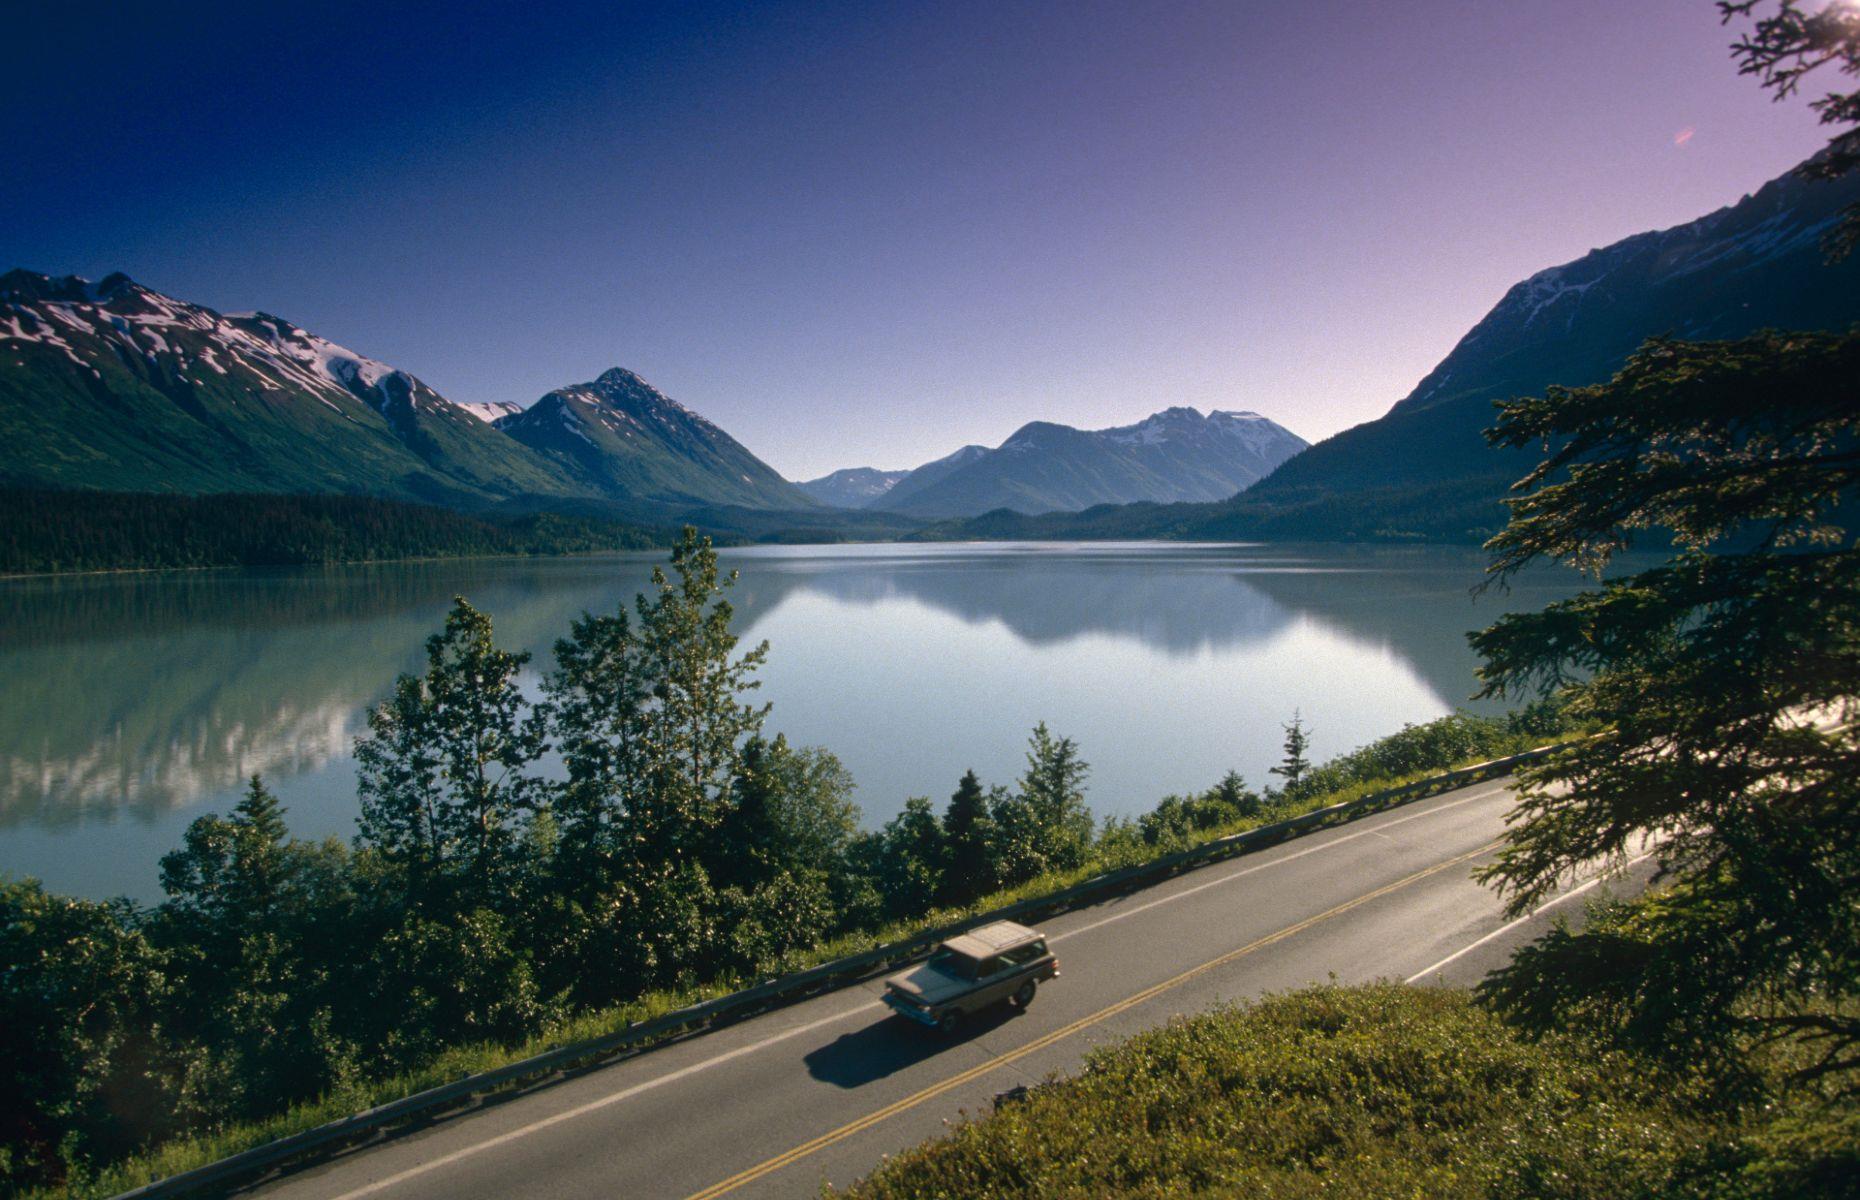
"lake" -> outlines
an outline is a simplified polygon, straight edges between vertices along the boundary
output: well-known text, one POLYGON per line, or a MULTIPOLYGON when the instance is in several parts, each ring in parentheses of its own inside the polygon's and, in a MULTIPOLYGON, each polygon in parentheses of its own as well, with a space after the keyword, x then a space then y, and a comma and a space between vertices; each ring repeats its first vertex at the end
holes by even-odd
MULTIPOLYGON (((1539 607, 1576 583, 1569 573, 1537 575, 1505 592, 1472 597, 1484 559, 1471 549, 1263 545, 995 544, 760 547, 723 552, 742 577, 731 595, 745 643, 770 642, 760 699, 773 702, 768 730, 832 749, 852 771, 868 825, 885 821, 913 794, 945 800, 966 767, 1003 784, 1020 773, 1028 730, 1039 720, 1078 742, 1091 768, 1087 797, 1098 814, 1143 812, 1164 794, 1206 788, 1231 767, 1261 785, 1295 708, 1305 715, 1318 761, 1397 729, 1470 705, 1476 661, 1463 636, 1506 610, 1539 607)), ((458 593, 492 615, 501 644, 536 652, 535 668, 582 610, 609 611, 643 587, 660 553, 543 560, 474 560, 329 568, 38 578, 0 581, 0 872, 38 877, 57 892, 158 899, 157 863, 195 816, 230 808, 247 776, 260 771, 284 801, 297 834, 350 836, 356 811, 352 741, 397 674, 420 666, 423 642, 458 593)))

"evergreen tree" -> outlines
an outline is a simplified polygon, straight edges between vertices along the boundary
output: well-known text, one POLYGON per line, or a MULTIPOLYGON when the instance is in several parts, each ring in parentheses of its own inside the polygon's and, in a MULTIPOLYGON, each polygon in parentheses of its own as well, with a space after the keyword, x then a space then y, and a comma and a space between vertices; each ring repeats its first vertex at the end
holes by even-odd
POLYGON ((1283 745, 1284 759, 1268 771, 1285 779, 1287 791, 1294 790, 1305 777, 1312 764, 1304 756, 1309 746, 1308 731, 1302 721, 1301 713, 1295 709, 1293 721, 1282 727, 1285 735, 1283 745))
POLYGON ((292 890, 301 862, 288 844, 282 805, 255 774, 229 819, 210 814, 192 821, 183 835, 183 848, 163 856, 160 865, 161 882, 170 914, 185 917, 202 930, 200 936, 227 935, 236 939, 248 931, 273 926, 284 894, 292 890))
POLYGON ((946 855, 940 900, 946 904, 966 904, 994 888, 998 882, 990 848, 994 839, 987 797, 973 769, 964 773, 943 817, 944 844, 946 855))
POLYGON ((1256 817, 1263 813, 1264 807, 1261 797, 1247 786, 1244 779, 1237 771, 1229 770, 1204 799, 1206 804, 1217 816, 1209 825, 1225 824, 1232 820, 1256 817))
POLYGON ((1860 989, 1860 737, 1853 725, 1860 689, 1860 547, 1853 522, 1860 502, 1860 331, 1843 334, 1767 333, 1728 343, 1649 342, 1609 383, 1507 403, 1489 439, 1502 447, 1542 446, 1545 459, 1517 488, 1508 527, 1490 543, 1497 581, 1546 559, 1600 572, 1639 534, 1650 532, 1677 545, 1669 561, 1534 612, 1509 615, 1473 638, 1489 697, 1556 691, 1573 716, 1601 729, 1526 771, 1506 851, 1482 876, 1506 890, 1513 912, 1524 912, 1588 864, 1652 852, 1671 886, 1576 933, 1561 932, 1519 958, 1491 991, 1514 1012, 1553 1026, 1577 1007, 1609 1009, 1634 1036, 1696 1062, 1745 1029, 1805 1032, 1817 1040, 1823 1072, 1860 1067, 1860 1021, 1850 1003, 1860 989))
POLYGON ((1089 853, 1095 823, 1084 802, 1083 786, 1089 770, 1072 739, 1054 737, 1043 722, 1036 726, 1030 738, 1026 770, 1015 793, 1001 795, 992 807, 996 856, 1003 882, 1016 883, 1050 871, 1072 869, 1082 864, 1089 853))
MULTIPOLYGON (((1755 75, 1776 101, 1795 95, 1807 76, 1830 63, 1845 76, 1860 75, 1860 8, 1850 3, 1827 3, 1814 12, 1806 10, 1795 0, 1736 0, 1719 0, 1718 7, 1724 21, 1754 17, 1750 31, 1732 46, 1742 74, 1755 75)), ((1832 180, 1860 168, 1860 90, 1828 92, 1810 103, 1824 125, 1843 127, 1830 139, 1827 148, 1797 169, 1807 179, 1832 180)), ((1860 203, 1845 209, 1841 223, 1829 234, 1827 244, 1833 258, 1844 257, 1860 244, 1860 203)))
POLYGON ((299 1019, 313 986, 302 943, 303 934, 316 913, 305 886, 314 858, 287 837, 282 806, 256 775, 230 817, 204 816, 188 825, 182 847, 161 859, 161 883, 167 898, 153 922, 153 935, 167 950, 179 1000, 168 1022, 176 1033, 199 1042, 205 1053, 191 1060, 182 1093, 185 1116, 204 1121, 222 1120, 318 1090, 323 1080, 321 1060, 300 1036, 299 1019))
POLYGON ((513 868, 518 818, 535 804, 537 784, 528 771, 545 751, 545 734, 517 683, 528 655, 501 651, 493 645, 491 620, 459 596, 439 633, 427 639, 427 671, 421 676, 401 675, 390 698, 369 711, 369 734, 356 745, 361 812, 359 840, 407 870, 416 889, 444 880, 480 897, 499 897, 513 868))

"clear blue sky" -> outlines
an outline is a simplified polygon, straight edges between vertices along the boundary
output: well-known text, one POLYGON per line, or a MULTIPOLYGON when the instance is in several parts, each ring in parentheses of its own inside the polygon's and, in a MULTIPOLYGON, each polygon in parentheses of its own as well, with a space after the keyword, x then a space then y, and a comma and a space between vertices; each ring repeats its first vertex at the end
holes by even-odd
POLYGON ((791 478, 851 465, 907 466, 1043 418, 1091 427, 1128 421, 1170 404, 1257 409, 1313 439, 1382 414, 1520 277, 1636 231, 1685 221, 1736 199, 1820 147, 1824 136, 1800 105, 1776 106, 1735 71, 1709 0, 1457 0, 1059 4, 281 5, 34 6, 11 15, 0 62, 0 121, 9 167, 0 191, 0 264, 97 277, 112 270, 221 310, 265 309, 418 375, 457 401, 529 400, 623 364, 712 418, 791 478))

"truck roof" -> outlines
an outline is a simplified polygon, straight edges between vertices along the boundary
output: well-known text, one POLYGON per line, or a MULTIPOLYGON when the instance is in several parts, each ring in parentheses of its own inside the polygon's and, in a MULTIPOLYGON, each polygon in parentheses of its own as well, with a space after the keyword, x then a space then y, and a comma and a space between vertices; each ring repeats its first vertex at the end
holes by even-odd
POLYGON ((970 930, 945 942, 945 947, 972 958, 982 959, 1009 947, 1042 937, 1037 931, 1010 921, 997 921, 970 930))

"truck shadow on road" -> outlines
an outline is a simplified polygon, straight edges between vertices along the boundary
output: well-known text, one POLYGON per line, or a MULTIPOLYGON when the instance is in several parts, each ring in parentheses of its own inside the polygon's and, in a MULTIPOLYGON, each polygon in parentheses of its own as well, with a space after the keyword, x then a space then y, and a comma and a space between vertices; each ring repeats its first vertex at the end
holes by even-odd
POLYGON ((810 1076, 849 1090, 870 1083, 999 1029, 1021 1015, 1021 1010, 1005 1005, 997 1005, 967 1018, 953 1034, 946 1034, 891 1015, 808 1053, 804 1059, 810 1076))

